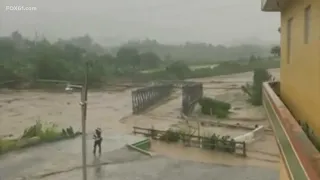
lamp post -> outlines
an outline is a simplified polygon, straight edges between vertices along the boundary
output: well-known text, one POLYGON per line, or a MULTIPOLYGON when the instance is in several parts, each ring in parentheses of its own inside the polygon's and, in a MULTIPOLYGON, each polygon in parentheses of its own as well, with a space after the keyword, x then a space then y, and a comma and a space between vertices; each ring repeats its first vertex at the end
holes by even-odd
POLYGON ((88 65, 89 67, 88 61, 85 66, 85 72, 84 85, 77 85, 67 84, 67 87, 64 89, 67 91, 71 91, 75 88, 76 89, 81 89, 81 99, 80 103, 81 109, 81 115, 82 133, 82 168, 83 180, 87 180, 87 169, 86 154, 87 156, 86 147, 86 127, 87 109, 87 103, 88 85, 88 65))

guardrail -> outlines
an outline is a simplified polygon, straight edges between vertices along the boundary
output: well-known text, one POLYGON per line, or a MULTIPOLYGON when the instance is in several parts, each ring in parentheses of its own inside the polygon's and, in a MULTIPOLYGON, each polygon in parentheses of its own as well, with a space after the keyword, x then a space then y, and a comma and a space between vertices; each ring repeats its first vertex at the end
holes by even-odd
MULTIPOLYGON (((209 137, 198 136, 189 134, 187 134, 176 132, 176 135, 179 134, 179 137, 175 137, 177 141, 175 142, 181 142, 186 146, 196 147, 204 149, 217 150, 227 152, 234 154, 238 154, 245 157, 247 156, 246 151, 246 142, 239 142, 239 141, 223 139, 224 138, 218 139, 220 138, 213 139, 209 137)), ((167 135, 168 131, 158 130, 150 128, 146 128, 136 127, 137 126, 133 127, 133 133, 136 134, 140 134, 153 139, 161 140, 163 141, 170 142, 169 136, 167 135)))

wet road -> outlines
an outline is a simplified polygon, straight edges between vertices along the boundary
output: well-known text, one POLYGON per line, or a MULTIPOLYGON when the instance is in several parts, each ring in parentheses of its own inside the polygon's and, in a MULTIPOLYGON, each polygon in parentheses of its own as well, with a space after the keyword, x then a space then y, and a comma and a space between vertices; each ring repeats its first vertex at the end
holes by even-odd
MULTIPOLYGON (((145 180, 193 180, 200 179, 223 180, 274 180, 279 178, 279 172, 275 170, 264 168, 245 166, 237 166, 215 165, 169 158, 161 156, 157 156, 155 157, 136 159, 132 161, 124 163, 119 163, 97 166, 88 170, 88 178, 92 180, 124 180, 128 179, 145 180)), ((42 179, 44 180, 78 180, 82 178, 81 169, 76 170, 54 176, 49 176, 42 179)), ((133 153, 132 156, 136 156, 133 153)))
MULTIPOLYGON (((65 170, 71 168, 77 167, 81 165, 81 138, 75 138, 77 139, 63 141, 52 144, 46 144, 41 146, 30 148, 20 151, 14 152, 4 155, 0 157, 0 174, 1 180, 8 180, 15 179, 19 177, 27 177, 57 171, 65 170)), ((103 155, 123 147, 128 143, 131 144, 135 142, 143 139, 144 138, 129 135, 109 134, 106 131, 104 134, 103 151, 103 155)), ((93 158, 92 151, 92 143, 91 136, 88 136, 87 145, 88 165, 92 162, 93 158)))

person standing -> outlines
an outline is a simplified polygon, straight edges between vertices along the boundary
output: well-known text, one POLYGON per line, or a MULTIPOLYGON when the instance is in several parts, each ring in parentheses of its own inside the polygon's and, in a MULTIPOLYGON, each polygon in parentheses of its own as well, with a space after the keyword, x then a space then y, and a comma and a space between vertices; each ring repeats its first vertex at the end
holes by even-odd
POLYGON ((101 155, 101 148, 102 138, 101 134, 102 134, 101 128, 97 128, 95 131, 93 138, 94 140, 93 154, 96 155, 96 149, 98 145, 99 151, 99 155, 101 155))

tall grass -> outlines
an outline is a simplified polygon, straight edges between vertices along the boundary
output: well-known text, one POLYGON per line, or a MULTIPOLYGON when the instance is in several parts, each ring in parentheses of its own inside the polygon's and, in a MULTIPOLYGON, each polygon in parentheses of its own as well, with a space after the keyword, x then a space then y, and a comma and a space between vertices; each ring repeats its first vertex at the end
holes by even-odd
POLYGON ((9 151, 23 148, 47 142, 51 142, 60 140, 65 139, 73 138, 81 134, 80 132, 74 132, 72 127, 71 127, 64 129, 59 129, 57 125, 55 124, 49 123, 51 124, 45 124, 38 120, 35 124, 25 129, 21 136, 19 138, 13 139, 1 139, 0 137, 0 154, 2 154, 9 151))

